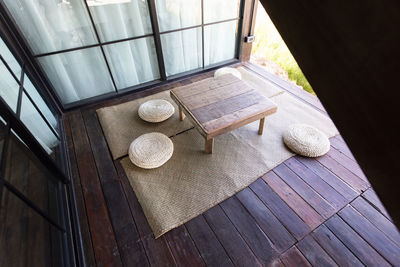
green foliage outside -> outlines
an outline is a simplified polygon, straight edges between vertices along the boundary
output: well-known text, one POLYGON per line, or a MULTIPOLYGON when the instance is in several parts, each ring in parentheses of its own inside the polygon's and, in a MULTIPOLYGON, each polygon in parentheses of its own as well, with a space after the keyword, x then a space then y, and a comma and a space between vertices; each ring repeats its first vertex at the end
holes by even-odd
POLYGON ((258 5, 255 29, 255 37, 256 39, 252 47, 252 55, 258 58, 264 58, 277 64, 288 73, 289 79, 296 82, 296 84, 302 86, 304 90, 314 94, 311 86, 308 82, 280 35, 261 4, 258 5))

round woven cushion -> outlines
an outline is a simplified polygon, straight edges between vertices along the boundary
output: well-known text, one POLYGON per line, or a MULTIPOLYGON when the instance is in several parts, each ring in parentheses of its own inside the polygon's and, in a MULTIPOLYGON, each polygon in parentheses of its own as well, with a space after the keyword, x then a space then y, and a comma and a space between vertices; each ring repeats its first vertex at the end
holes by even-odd
POLYGON ((242 79, 241 73, 236 69, 234 68, 225 67, 218 69, 214 74, 214 78, 227 74, 231 74, 235 76, 240 79, 242 79))
POLYGON ((161 122, 167 119, 173 115, 175 111, 174 106, 169 102, 165 100, 161 99, 157 99, 153 100, 150 100, 140 105, 139 109, 138 110, 139 117, 144 120, 150 122, 161 122))
POLYGON ((166 135, 159 133, 153 132, 155 133, 150 133, 144 134, 135 139, 130 145, 129 150, 129 157, 132 163, 139 167, 147 169, 157 168, 161 166, 168 161, 171 157, 174 149, 172 141, 166 135))
POLYGON ((316 157, 321 156, 328 152, 330 148, 330 141, 324 133, 312 126, 304 124, 294 124, 289 126, 289 127, 283 135, 283 140, 286 145, 293 151, 298 154, 309 157, 316 157))

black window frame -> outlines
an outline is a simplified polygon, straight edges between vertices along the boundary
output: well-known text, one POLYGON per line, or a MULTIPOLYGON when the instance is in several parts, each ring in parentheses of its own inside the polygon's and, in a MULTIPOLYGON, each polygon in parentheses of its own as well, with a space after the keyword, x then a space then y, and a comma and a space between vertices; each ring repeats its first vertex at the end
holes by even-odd
POLYGON ((239 0, 239 7, 238 16, 235 18, 208 23, 204 23, 204 0, 201 0, 201 24, 194 26, 162 32, 160 32, 157 18, 157 14, 155 0, 146 0, 148 7, 153 33, 110 41, 102 42, 99 35, 89 7, 86 1, 82 0, 88 15, 97 40, 96 44, 83 46, 40 54, 34 54, 27 43, 17 25, 3 2, 0 5, 0 12, 8 19, 11 30, 17 32, 18 37, 24 43, 24 47, 29 51, 29 56, 34 62, 35 67, 39 69, 43 80, 47 87, 50 88, 51 95, 56 98, 56 103, 63 112, 71 110, 87 105, 125 95, 132 92, 137 92, 145 90, 157 85, 158 86, 195 74, 218 68, 224 66, 240 62, 242 38, 243 18, 245 0, 239 0), (40 64, 37 61, 38 58, 68 52, 90 48, 99 47, 106 64, 107 69, 112 81, 114 91, 100 95, 91 97, 70 103, 64 104, 56 92, 40 64), (153 36, 154 40, 160 75, 160 79, 131 86, 125 88, 117 89, 114 77, 104 51, 104 46, 106 45, 139 39, 153 36), (202 67, 200 68, 173 75, 167 77, 165 67, 160 35, 164 34, 199 27, 202 29, 202 67), (206 66, 204 66, 204 27, 231 21, 237 21, 236 51, 233 59, 206 66))

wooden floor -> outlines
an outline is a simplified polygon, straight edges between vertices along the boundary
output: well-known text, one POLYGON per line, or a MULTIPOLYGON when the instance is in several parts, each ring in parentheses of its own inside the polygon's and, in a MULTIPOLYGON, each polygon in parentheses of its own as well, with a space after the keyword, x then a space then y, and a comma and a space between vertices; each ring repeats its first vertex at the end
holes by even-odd
MULTIPOLYGON (((331 150, 327 155, 314 159, 294 156, 260 178, 247 188, 201 215, 155 240, 137 199, 118 161, 113 162, 95 112, 100 105, 68 113, 64 119, 81 227, 87 266, 232 266, 254 266, 265 265, 282 266, 317 265, 324 266, 335 265, 346 266, 377 265, 381 266, 400 265, 400 235, 341 137, 331 138, 331 150)), ((280 86, 322 112, 323 108, 317 98, 273 76, 254 65, 247 63, 245 67, 280 86)), ((206 73, 171 85, 155 88, 153 93, 210 77, 213 73, 206 73)), ((150 93, 148 92, 127 96, 102 105, 107 105, 124 102, 150 93)))

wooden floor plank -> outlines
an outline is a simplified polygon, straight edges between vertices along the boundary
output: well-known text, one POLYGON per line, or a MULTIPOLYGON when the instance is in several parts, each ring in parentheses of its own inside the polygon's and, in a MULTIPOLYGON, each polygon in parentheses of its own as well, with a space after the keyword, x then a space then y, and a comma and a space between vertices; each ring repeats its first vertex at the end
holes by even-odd
POLYGON ((360 197, 350 203, 354 208, 366 218, 376 227, 379 229, 398 246, 400 247, 400 234, 396 226, 388 219, 367 202, 364 198, 360 197))
POLYGON ((297 247, 309 262, 314 266, 337 266, 337 265, 334 261, 321 247, 312 237, 310 234, 303 239, 296 245, 297 247))
POLYGON ((124 171, 119 161, 114 161, 119 177, 129 204, 130 209, 137 227, 140 236, 144 247, 146 252, 147 257, 151 266, 174 266, 175 262, 173 257, 164 237, 161 237, 157 239, 154 239, 154 236, 145 216, 141 207, 131 187, 124 171))
POLYGON ((263 202, 286 228, 298 240, 302 239, 303 237, 311 231, 310 227, 289 207, 286 202, 281 199, 263 179, 258 179, 257 181, 250 185, 250 187, 252 190, 263 202))
POLYGON ((379 198, 372 188, 367 189, 361 196, 371 204, 380 212, 387 218, 390 220, 392 220, 386 209, 383 205, 379 198))
POLYGON ((186 223, 185 225, 188 231, 200 253, 205 262, 209 266, 232 266, 233 264, 229 257, 206 221, 202 215, 200 215, 186 223))
POLYGON ((319 162, 336 175, 346 183, 352 187, 353 189, 359 193, 361 193, 366 190, 369 186, 367 182, 360 178, 329 156, 328 155, 324 155, 324 156, 316 158, 319 162))
POLYGON ((309 169, 294 158, 291 158, 284 162, 286 166, 287 166, 320 195, 333 207, 334 207, 336 211, 340 209, 345 206, 348 202, 344 197, 328 184, 322 179, 309 169))
POLYGON ((206 266, 206 265, 199 252, 192 240, 184 225, 182 225, 173 229, 165 234, 164 236, 178 266, 191 266, 195 267, 200 266, 206 266))
POLYGON ((338 136, 334 136, 336 137, 330 138, 330 141, 332 147, 333 147, 337 150, 346 155, 346 156, 354 161, 356 161, 352 153, 345 142, 338 136))
POLYGON ((352 252, 324 225, 322 225, 313 231, 312 235, 319 244, 334 260, 339 266, 346 266, 350 267, 357 266, 364 266, 352 252))
POLYGON ((357 162, 348 157, 344 154, 332 147, 331 148, 327 154, 343 166, 345 167, 360 178, 367 182, 368 184, 368 180, 363 172, 357 162))
POLYGON ((385 235, 370 222, 353 208, 354 207, 348 206, 342 210, 338 213, 341 218, 348 224, 365 240, 381 254, 388 261, 393 265, 400 264, 400 248, 397 246, 385 235))
POLYGON ((87 213, 94 251, 97 265, 110 266, 122 266, 120 254, 118 249, 109 215, 99 179, 96 171, 96 167, 87 135, 83 119, 80 112, 75 112, 70 114, 70 125, 74 144, 77 163, 86 205, 87 213))
POLYGON ((325 224, 345 246, 350 249, 355 256, 364 264, 368 266, 390 266, 390 264, 374 249, 362 238, 345 222, 337 215, 332 216, 325 224))
POLYGON ((220 205, 230 220, 249 246, 259 260, 263 264, 269 264, 276 257, 277 253, 273 248, 271 243, 267 237, 243 206, 237 198, 234 196, 222 202, 220 205))
POLYGON ((76 160, 75 155, 75 151, 70 127, 70 123, 68 117, 64 118, 64 126, 67 145, 68 154, 70 163, 71 177, 75 192, 75 198, 82 238, 82 243, 83 249, 85 256, 85 262, 87 266, 95 266, 96 264, 88 222, 84 197, 83 194, 76 160))
POLYGON ((303 255, 297 248, 298 247, 294 246, 292 247, 280 256, 281 261, 282 261, 285 266, 289 267, 294 266, 292 267, 299 266, 307 266, 311 267, 311 265, 308 261, 303 255))
POLYGON ((294 244, 296 240, 286 229, 272 213, 254 193, 249 188, 245 188, 236 195, 239 200, 242 204, 254 218, 259 226, 269 238, 278 252, 282 252, 290 248, 294 244))
POLYGON ((207 222, 210 226, 220 242, 225 249, 232 261, 236 266, 261 266, 261 265, 250 248, 228 218, 219 205, 217 205, 204 213, 204 216, 207 222))
POLYGON ((313 229, 320 225, 324 220, 322 216, 319 214, 290 187, 274 172, 269 172, 262 177, 267 183, 299 216, 311 229, 313 229))
POLYGON ((299 156, 295 156, 296 159, 304 165, 311 170, 332 187, 344 197, 349 201, 350 201, 357 197, 358 193, 346 183, 344 182, 324 166, 316 160, 312 158, 308 158, 299 156))
POLYGON ((129 205, 118 177, 118 175, 109 152, 107 144, 103 135, 101 129, 95 110, 88 110, 83 113, 83 117, 92 151, 98 172, 103 191, 104 197, 106 201, 117 242, 124 265, 134 264, 136 266, 144 266, 148 265, 148 261, 130 210, 129 205))
POLYGON ((306 183, 298 176, 284 164, 280 164, 272 170, 288 185, 323 217, 324 218, 329 218, 335 212, 335 208, 333 207, 306 183))

